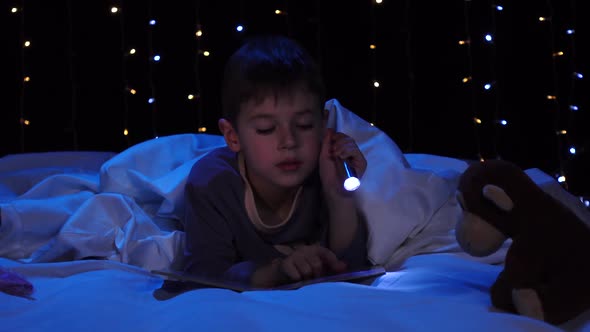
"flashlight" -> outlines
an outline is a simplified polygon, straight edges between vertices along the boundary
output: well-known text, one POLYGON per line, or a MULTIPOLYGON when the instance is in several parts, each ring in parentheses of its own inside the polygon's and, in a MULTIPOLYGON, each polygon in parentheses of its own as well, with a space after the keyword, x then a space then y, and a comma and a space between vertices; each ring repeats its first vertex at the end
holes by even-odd
POLYGON ((355 170, 345 161, 343 161, 344 171, 345 169, 346 178, 344 182, 344 188, 348 191, 355 191, 360 185, 360 181, 357 176, 355 170))

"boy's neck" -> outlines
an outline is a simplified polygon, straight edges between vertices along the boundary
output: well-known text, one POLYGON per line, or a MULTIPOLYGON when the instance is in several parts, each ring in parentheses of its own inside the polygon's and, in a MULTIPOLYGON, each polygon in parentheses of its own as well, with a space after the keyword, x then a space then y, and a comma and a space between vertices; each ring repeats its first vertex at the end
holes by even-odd
POLYGON ((256 199, 256 204, 259 211, 263 212, 271 213, 280 217, 284 217, 288 214, 290 210, 297 192, 298 188, 286 190, 274 190, 270 189, 263 192, 260 191, 256 188, 252 188, 256 199))

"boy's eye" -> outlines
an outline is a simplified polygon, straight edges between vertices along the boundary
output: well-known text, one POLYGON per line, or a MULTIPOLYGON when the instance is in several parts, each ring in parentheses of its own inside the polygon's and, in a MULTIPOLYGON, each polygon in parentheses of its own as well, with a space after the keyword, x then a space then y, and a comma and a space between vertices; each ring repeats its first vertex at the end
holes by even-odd
POLYGON ((274 130, 274 127, 270 127, 272 128, 258 129, 256 129, 256 133, 258 134, 265 135, 271 134, 274 130))

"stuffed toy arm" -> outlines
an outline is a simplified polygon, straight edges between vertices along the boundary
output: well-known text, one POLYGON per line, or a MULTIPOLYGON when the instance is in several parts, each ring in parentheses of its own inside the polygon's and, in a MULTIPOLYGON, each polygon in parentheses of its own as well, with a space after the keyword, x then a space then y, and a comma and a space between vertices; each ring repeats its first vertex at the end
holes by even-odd
MULTIPOLYGON (((541 320, 545 320, 542 302, 538 292, 536 291, 538 284, 537 278, 541 262, 536 258, 524 260, 520 259, 518 254, 529 249, 516 242, 512 244, 506 259, 504 274, 511 288, 511 296, 512 302, 517 312, 521 315, 541 320)), ((527 253, 528 257, 536 257, 534 253, 527 253)))

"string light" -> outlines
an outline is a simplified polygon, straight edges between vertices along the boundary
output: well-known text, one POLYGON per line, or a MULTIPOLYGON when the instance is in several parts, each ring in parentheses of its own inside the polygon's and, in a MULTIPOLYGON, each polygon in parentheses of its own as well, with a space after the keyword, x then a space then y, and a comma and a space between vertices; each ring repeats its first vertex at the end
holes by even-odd
POLYGON ((503 110, 501 107, 502 89, 494 85, 499 84, 496 80, 496 72, 499 70, 496 68, 497 62, 496 55, 497 51, 496 47, 495 36, 497 29, 497 15, 500 15, 504 8, 501 6, 492 6, 489 11, 490 19, 490 26, 491 32, 485 35, 485 41, 491 45, 489 51, 491 54, 489 67, 489 71, 492 81, 492 82, 484 84, 484 89, 488 90, 488 92, 494 87, 494 102, 493 118, 495 125, 493 129, 492 147, 495 158, 501 159, 501 154, 498 146, 501 138, 504 132, 499 129, 508 126, 508 121, 500 117, 505 114, 500 114, 503 110))
MULTIPOLYGON (((473 71, 472 54, 472 47, 476 48, 484 45, 486 52, 493 52, 496 46, 502 47, 504 40, 502 34, 496 35, 494 28, 490 30, 490 26, 485 26, 476 33, 471 32, 467 23, 465 33, 458 42, 461 52, 467 52, 470 61, 464 61, 466 68, 453 79, 453 83, 463 89, 472 89, 472 109, 468 116, 464 116, 464 122, 471 125, 468 121, 472 118, 475 124, 476 138, 473 142, 477 142, 477 154, 482 159, 479 134, 486 132, 484 130, 477 133, 478 127, 486 128, 499 127, 514 126, 518 123, 508 114, 496 114, 493 119, 486 111, 487 104, 481 102, 477 105, 475 96, 483 98, 495 98, 498 104, 498 93, 502 91, 502 78, 489 77, 485 71, 473 71)), ((167 100, 162 95, 158 94, 155 88, 160 86, 153 82, 160 76, 156 74, 159 67, 174 60, 165 50, 158 54, 151 48, 159 44, 152 45, 152 38, 159 36, 152 33, 150 29, 160 29, 168 23, 163 17, 155 17, 151 19, 151 15, 145 16, 143 9, 140 19, 142 31, 147 30, 149 34, 150 45, 147 49, 143 43, 135 44, 136 48, 129 48, 123 37, 130 37, 121 28, 121 43, 123 47, 120 51, 124 57, 123 66, 132 64, 137 61, 141 61, 141 64, 148 63, 156 65, 145 75, 150 81, 150 88, 133 81, 129 82, 125 68, 122 69, 123 90, 122 94, 132 100, 137 100, 144 109, 152 105, 154 136, 158 137, 157 123, 163 123, 156 119, 156 102, 161 105, 167 100), (128 56, 139 54, 139 57, 130 57, 128 56)), ((193 45, 198 45, 190 51, 196 56, 191 56, 191 61, 194 61, 195 71, 195 86, 181 89, 180 93, 176 96, 185 105, 190 105, 196 109, 195 114, 199 116, 199 120, 195 121, 194 132, 205 132, 206 128, 201 117, 203 108, 195 105, 201 105, 202 101, 201 95, 208 97, 208 84, 204 85, 205 91, 201 91, 200 75, 204 62, 207 66, 209 60, 201 57, 210 57, 213 52, 215 59, 222 54, 221 50, 212 47, 211 40, 215 34, 210 33, 206 19, 201 27, 201 14, 197 8, 196 22, 190 22, 188 37, 192 39, 193 45), (194 36, 189 35, 193 29, 194 36)), ((561 113, 562 121, 558 122, 559 127, 554 128, 558 136, 563 136, 563 144, 559 144, 561 153, 566 155, 569 150, 571 155, 579 156, 584 153, 583 144, 574 140, 576 129, 573 125, 568 126, 565 120, 575 121, 574 112, 580 116, 587 108, 583 100, 574 100, 581 95, 572 92, 573 85, 570 91, 548 90, 538 96, 541 100, 546 97, 545 103, 557 114, 561 113), (569 113, 567 120, 564 115, 565 110, 569 113), (576 153, 571 153, 571 148, 575 149, 576 153), (557 102, 561 103, 561 110, 557 102)), ((385 40, 378 40, 380 32, 377 28, 377 20, 380 16, 373 13, 372 19, 374 25, 371 29, 371 38, 366 42, 362 44, 363 52, 367 52, 371 60, 370 77, 363 85, 367 91, 373 91, 373 105, 371 121, 377 122, 378 112, 377 93, 384 93, 393 83, 381 76, 385 71, 377 66, 380 59, 377 53, 389 49, 385 40)), ((558 42, 559 47, 555 52, 544 54, 546 60, 550 54, 558 61, 560 68, 568 67, 568 62, 575 54, 572 49, 562 42, 558 42)), ((130 8, 125 6, 123 2, 117 1, 118 6, 105 6, 102 10, 102 15, 108 17, 112 16, 123 21, 124 16, 132 12, 130 8)), ((545 29, 555 21, 561 23, 560 17, 553 17, 553 12, 543 12, 543 16, 529 14, 529 20, 545 29), (535 18, 540 18, 538 23, 535 18)), ((34 53, 45 41, 39 39, 38 35, 33 35, 31 39, 21 39, 13 44, 20 48, 28 48, 22 52, 34 53)), ((408 44, 406 48, 408 63, 408 75, 410 79, 408 87, 408 93, 410 112, 410 124, 412 119, 413 95, 413 71, 411 60, 416 57, 409 52, 411 48, 408 44)), ((225 27, 225 31, 233 31, 250 33, 254 26, 248 22, 240 19, 239 21, 228 21, 225 27)), ((122 131, 126 137, 132 132, 135 137, 140 131, 133 123, 129 124, 128 119, 127 107, 125 104, 124 122, 122 127, 117 126, 116 133, 120 136, 122 131)), ((20 121, 22 126, 28 126, 33 122, 34 126, 38 126, 41 122, 34 116, 29 119, 30 114, 25 114, 25 109, 23 105, 20 116, 13 116, 12 126, 16 126, 16 119, 20 121)), ((555 38, 561 38, 565 39, 575 37, 576 30, 574 24, 563 24, 559 29, 555 38)), ((27 72, 23 68, 20 75, 16 76, 22 86, 23 94, 26 86, 34 77, 36 83, 40 81, 35 71, 27 72)), ((511 4, 504 6, 496 4, 485 3, 486 9, 491 9, 500 17, 505 14, 512 14, 511 4)), ((565 75, 571 75, 572 81, 576 81, 578 85, 586 82, 579 82, 583 77, 583 73, 574 70, 583 68, 576 68, 570 65, 565 75)), ((276 9, 270 7, 264 10, 265 15, 273 16, 273 9, 275 15, 287 15, 288 5, 284 8, 276 9)), ((407 41, 410 42, 412 22, 407 22, 403 31, 407 33, 407 41)), ((376 7, 384 1, 373 0, 371 4, 372 10, 381 10, 384 6, 376 7)), ((22 14, 22 10, 17 7, 7 7, 14 14, 22 14)), ((475 1, 465 1, 465 7, 475 6, 475 1)), ((468 15, 473 23, 474 10, 468 15)), ((560 76, 561 81, 567 81, 568 76, 560 76)), ((571 181, 573 177, 568 174, 563 174, 571 181)), ((408 7, 412 0, 406 0, 406 6, 408 7)), ((500 73, 504 70, 497 70, 491 73, 500 73)), ((296 15, 292 15, 290 19, 297 19, 296 15)), ((412 15, 406 15, 406 19, 411 19, 412 15)), ((548 131, 549 135, 554 135, 554 131, 548 131)), ((452 43, 456 47, 456 38, 452 43)), ((492 58, 491 64, 497 64, 492 58)), ((275 21, 282 19, 272 17, 275 21)), ((486 24, 486 19, 480 20, 486 24)), ((129 21, 124 23, 129 27, 129 21)), ((282 3, 275 6, 282 7, 282 3)), ((140 5, 145 8, 145 3, 140 5)), ((560 82, 560 88, 564 83, 560 82)), ((152 4, 156 2, 149 0, 152 4)), ((71 81, 74 87, 75 82, 71 81)), ((410 130, 414 125, 410 125, 410 130)), ((410 142, 410 152, 412 146, 410 142)), ((26 60, 27 56, 22 58, 26 60)))
POLYGON ((471 115, 473 120, 473 133, 475 137, 473 141, 475 143, 476 153, 480 161, 484 161, 481 148, 480 131, 480 125, 482 122, 479 116, 479 106, 478 106, 474 88, 474 84, 467 84, 472 82, 473 78, 473 52, 471 42, 471 22, 470 18, 472 1, 464 0, 463 5, 464 31, 465 38, 458 41, 459 46, 464 47, 466 52, 467 75, 463 77, 462 81, 469 90, 471 115))
MULTIPOLYGON (((158 128, 158 117, 156 99, 157 94, 156 87, 154 80, 155 71, 156 69, 155 65, 159 62, 160 58, 158 54, 155 51, 153 45, 154 43, 153 38, 154 32, 154 28, 148 27, 147 31, 148 35, 148 53, 152 57, 154 61, 148 61, 148 70, 149 94, 148 103, 151 107, 151 114, 152 134, 154 138, 159 137, 158 128)), ((147 4, 148 4, 148 17, 152 17, 152 20, 156 20, 152 12, 152 2, 153 1, 149 0, 147 4)))
MULTIPOLYGON (((378 73, 377 68, 377 48, 372 48, 374 49, 369 48, 370 74, 371 79, 371 83, 374 88, 372 92, 372 98, 370 118, 372 123, 377 123, 378 111, 377 112, 378 106, 377 107, 378 98, 377 89, 380 85, 377 77, 378 73)), ((376 8, 379 2, 375 1, 371 1, 370 10, 369 15, 371 23, 369 33, 369 45, 377 45, 377 23, 376 8)))
POLYGON ((20 50, 19 64, 20 74, 23 79, 19 86, 18 113, 19 111, 19 147, 21 153, 25 152, 26 127, 30 126, 30 122, 26 115, 25 102, 25 98, 27 91, 27 84, 31 81, 31 77, 25 74, 27 71, 25 60, 27 51, 25 29, 25 13, 24 0, 19 12, 18 7, 13 7, 11 11, 15 14, 19 13, 19 42, 22 46, 20 50))
MULTIPOLYGON (((128 148, 131 144, 129 137, 129 104, 128 95, 134 95, 138 92, 135 89, 129 88, 126 58, 126 53, 122 51, 121 58, 121 87, 123 90, 121 102, 122 102, 123 116, 122 122, 121 124, 124 129, 123 132, 123 137, 128 148), (127 91, 130 93, 125 93, 127 91)), ((125 15, 118 15, 119 38, 120 42, 120 50, 129 50, 128 55, 135 55, 136 51, 135 48, 129 48, 127 44, 125 15)), ((119 13, 119 8, 117 7, 111 7, 111 13, 119 13)))
POLYGON ((563 56, 564 54, 564 52, 562 51, 557 51, 559 52, 554 52, 553 55, 553 57, 563 56))
MULTIPOLYGON (((561 109, 558 95, 564 94, 558 89, 560 88, 557 65, 557 58, 561 57, 566 53, 563 51, 557 51, 555 46, 558 35, 555 32, 555 28, 553 22, 550 18, 554 16, 554 9, 550 0, 546 0, 545 5, 547 11, 550 15, 548 17, 544 16, 539 17, 539 22, 547 22, 549 44, 552 57, 552 63, 551 63, 553 82, 553 93, 546 95, 547 100, 551 102, 551 106, 553 110, 554 120, 554 128, 556 129, 561 126, 562 118, 561 109)), ((568 186, 566 181, 564 153, 560 151, 570 138, 567 134, 567 130, 561 130, 562 134, 556 135, 557 143, 557 159, 559 171, 557 179, 567 190, 568 186)), ((571 101, 569 104, 574 105, 571 101)))
POLYGON ((195 30, 196 41, 195 39, 197 56, 194 56, 193 68, 196 96, 193 94, 189 94, 188 99, 193 101, 196 97, 196 102, 190 105, 194 107, 192 115, 196 117, 193 123, 194 127, 200 134, 200 128, 204 128, 203 123, 203 107, 201 95, 201 75, 200 58, 198 55, 201 49, 202 38, 203 36, 203 31, 201 23, 200 4, 200 0, 196 0, 195 5, 195 21, 196 31, 195 30))
MULTIPOLYGON (((568 128, 572 129, 572 135, 564 136, 565 144, 569 145, 569 156, 562 163, 568 164, 568 171, 575 170, 575 163, 579 163, 583 159, 582 155, 587 152, 584 145, 588 144, 586 140, 578 138, 576 127, 580 127, 580 108, 575 98, 580 95, 576 90, 579 80, 583 79, 583 75, 577 71, 577 65, 575 35, 575 13, 576 15, 575 1, 570 1, 570 15, 569 22, 562 24, 568 27, 565 31, 565 36, 563 33, 555 35, 565 40, 565 46, 567 57, 559 61, 560 63, 567 62, 567 71, 571 70, 571 75, 566 76, 570 78, 569 87, 564 93, 567 97, 566 106, 568 107, 564 109, 564 113, 568 121, 568 128)), ((587 165, 578 167, 582 171, 579 178, 569 176, 570 180, 574 181, 588 177, 587 165)), ((558 77, 554 77, 556 82, 561 82, 558 77)), ((581 197, 582 202, 588 202, 585 198, 581 197)), ((573 186, 572 189, 577 190, 573 186)))

